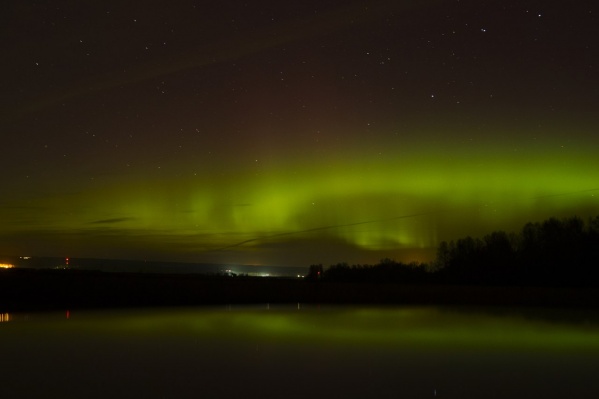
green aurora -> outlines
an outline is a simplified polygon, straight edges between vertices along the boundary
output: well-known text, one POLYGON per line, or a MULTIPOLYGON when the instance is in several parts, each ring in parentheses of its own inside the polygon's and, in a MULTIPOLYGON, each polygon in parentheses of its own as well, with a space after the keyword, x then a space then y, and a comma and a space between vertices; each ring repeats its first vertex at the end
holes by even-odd
POLYGON ((598 13, 586 4, 567 5, 496 1, 323 2, 302 2, 151 4, 143 7, 111 1, 67 2, 63 8, 51 8, 28 1, 8 6, 4 14, 7 43, 1 72, 5 78, 0 115, 3 155, 0 159, 0 255, 115 258, 236 264, 307 266, 314 263, 374 263, 385 257, 407 262, 432 260, 440 241, 487 234, 493 230, 518 231, 525 223, 555 217, 592 217, 599 214, 598 95, 596 74, 598 13))
POLYGON ((279 161, 262 169, 258 167, 242 174, 233 166, 215 178, 211 173, 146 179, 134 173, 105 183, 99 187, 39 197, 20 209, 17 202, 2 209, 4 243, 16 238, 14 244, 21 252, 41 244, 53 255, 78 256, 101 256, 104 248, 123 248, 122 256, 130 256, 124 248, 133 248, 135 255, 179 260, 233 263, 304 265, 310 262, 374 262, 384 257, 405 261, 430 261, 439 242, 467 235, 483 235, 495 229, 514 231, 527 222, 554 216, 590 216, 597 207, 598 183, 594 171, 599 170, 599 161, 590 142, 562 146, 557 142, 541 145, 531 142, 529 146, 514 148, 504 144, 487 143, 482 151, 472 151, 469 144, 457 145, 448 143, 424 150, 394 150, 373 154, 348 149, 342 159, 328 159, 324 162, 279 161))

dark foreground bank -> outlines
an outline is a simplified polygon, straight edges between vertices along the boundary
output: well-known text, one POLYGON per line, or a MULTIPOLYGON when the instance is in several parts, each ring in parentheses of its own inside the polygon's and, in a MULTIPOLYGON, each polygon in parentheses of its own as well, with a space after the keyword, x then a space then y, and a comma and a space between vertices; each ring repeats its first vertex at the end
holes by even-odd
POLYGON ((299 279, 161 274, 120 273, 68 270, 9 269, 0 271, 0 311, 76 309, 216 305, 226 304, 280 303, 355 304, 432 305, 513 306, 529 306, 595 308, 599 307, 599 290, 592 288, 481 286, 470 286, 435 284, 364 283, 336 282, 312 282, 299 279))

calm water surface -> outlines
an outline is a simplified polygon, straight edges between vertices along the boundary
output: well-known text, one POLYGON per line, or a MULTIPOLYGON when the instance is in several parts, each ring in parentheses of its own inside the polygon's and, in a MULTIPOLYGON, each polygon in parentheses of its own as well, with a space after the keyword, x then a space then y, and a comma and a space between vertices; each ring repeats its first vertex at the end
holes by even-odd
POLYGON ((537 398, 596 397, 599 392, 599 322, 595 313, 566 311, 519 311, 425 308, 329 308, 295 306, 269 306, 93 312, 66 312, 51 314, 3 314, 0 318, 0 364, 3 370, 0 397, 13 398, 59 397, 64 398, 240 398, 537 398))

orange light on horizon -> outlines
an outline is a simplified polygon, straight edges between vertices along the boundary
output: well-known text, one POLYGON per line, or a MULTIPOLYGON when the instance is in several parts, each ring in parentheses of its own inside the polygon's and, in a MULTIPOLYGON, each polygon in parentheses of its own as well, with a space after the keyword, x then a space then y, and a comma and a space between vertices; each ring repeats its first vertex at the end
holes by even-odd
POLYGON ((9 322, 11 319, 11 317, 9 313, 0 313, 0 322, 9 322))
POLYGON ((0 263, 0 268, 7 269, 14 268, 14 265, 10 264, 4 264, 0 263))

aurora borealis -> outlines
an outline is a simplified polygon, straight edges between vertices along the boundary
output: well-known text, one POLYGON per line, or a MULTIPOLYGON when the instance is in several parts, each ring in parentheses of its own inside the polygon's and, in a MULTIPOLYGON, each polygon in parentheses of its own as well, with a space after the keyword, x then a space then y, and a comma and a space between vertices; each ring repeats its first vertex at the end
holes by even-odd
POLYGON ((583 218, 599 214, 599 79, 599 11, 593 2, 515 1, 343 1, 251 2, 155 1, 139 3, 67 0, 52 4, 9 0, 1 9, 3 50, 0 129, 2 136, 0 219, 0 254, 140 259, 294 266, 333 262, 372 263, 382 259, 430 261, 440 241, 499 230, 517 231, 525 222, 576 215, 583 218))

